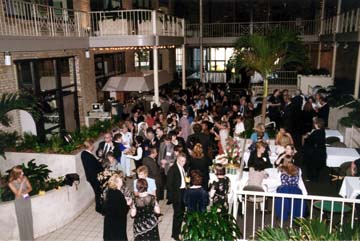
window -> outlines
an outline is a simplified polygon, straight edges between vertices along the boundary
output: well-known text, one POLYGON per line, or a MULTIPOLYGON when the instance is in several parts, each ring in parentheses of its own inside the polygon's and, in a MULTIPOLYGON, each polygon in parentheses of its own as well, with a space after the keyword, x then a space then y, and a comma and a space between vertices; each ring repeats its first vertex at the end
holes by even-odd
POLYGON ((152 5, 151 4, 151 0, 133 0, 133 8, 136 9, 151 9, 152 5))
POLYGON ((95 62, 95 74, 97 89, 98 96, 98 101, 102 101, 108 97, 108 92, 106 92, 106 93, 101 90, 103 86, 104 86, 109 78, 113 76, 125 73, 125 55, 124 51, 119 53, 103 54, 97 54, 94 56, 95 62))
POLYGON ((79 120, 77 96, 77 89, 75 71, 75 57, 67 57, 65 58, 37 59, 27 60, 21 60, 15 61, 18 75, 18 80, 20 88, 25 88, 31 90, 38 98, 42 107, 43 113, 39 121, 36 122, 38 136, 43 140, 53 134, 63 134, 66 132, 72 132, 79 128, 79 120))
MULTIPOLYGON (((141 50, 136 52, 135 53, 135 67, 137 71, 145 70, 149 70, 150 68, 150 55, 151 57, 150 51, 146 50, 141 50)), ((160 60, 160 55, 159 58, 160 60)))
POLYGON ((176 69, 177 71, 181 71, 182 67, 182 63, 183 57, 182 52, 182 48, 176 48, 176 69))
POLYGON ((233 48, 207 48, 205 52, 205 62, 206 70, 209 71, 221 72, 226 71, 226 67, 233 53, 233 48))

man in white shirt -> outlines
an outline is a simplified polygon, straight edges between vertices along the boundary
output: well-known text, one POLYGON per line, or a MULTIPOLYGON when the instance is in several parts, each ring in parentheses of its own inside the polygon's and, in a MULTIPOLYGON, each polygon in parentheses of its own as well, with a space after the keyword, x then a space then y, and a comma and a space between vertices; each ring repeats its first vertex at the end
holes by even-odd
POLYGON ((176 240, 180 240, 179 236, 181 231, 181 227, 183 219, 185 208, 184 204, 183 199, 184 192, 186 188, 186 174, 184 168, 186 161, 186 156, 184 153, 180 153, 177 157, 176 164, 170 167, 168 174, 167 181, 167 192, 168 192, 167 196, 170 202, 172 202, 174 211, 173 218, 172 234, 172 238, 176 240))

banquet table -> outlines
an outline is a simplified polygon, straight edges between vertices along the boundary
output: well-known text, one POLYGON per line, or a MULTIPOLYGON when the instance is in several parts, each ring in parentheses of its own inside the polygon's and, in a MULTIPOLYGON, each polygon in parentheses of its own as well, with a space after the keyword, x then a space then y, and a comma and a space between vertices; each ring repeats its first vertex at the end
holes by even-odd
POLYGON ((342 143, 343 141, 344 143, 344 138, 342 134, 337 130, 333 130, 327 129, 325 131, 326 138, 331 137, 338 137, 342 143))
POLYGON ((346 162, 350 162, 360 158, 360 154, 354 148, 350 148, 330 147, 326 147, 327 156, 326 165, 326 166, 331 167, 340 167, 340 165, 346 162))
POLYGON ((340 196, 351 199, 355 199, 359 194, 360 196, 360 178, 358 177, 354 177, 346 176, 344 179, 341 187, 339 193, 340 196))
MULTIPOLYGON (((280 173, 277 168, 267 168, 269 169, 265 169, 265 172, 269 174, 269 177, 263 180, 263 185, 266 186, 267 190, 265 191, 274 193, 281 184, 280 173)), ((246 186, 248 182, 249 172, 244 172, 242 177, 238 184, 238 189, 236 190, 241 190, 246 186)), ((301 174, 301 170, 300 169, 299 187, 304 195, 307 195, 308 193, 303 181, 301 174)))

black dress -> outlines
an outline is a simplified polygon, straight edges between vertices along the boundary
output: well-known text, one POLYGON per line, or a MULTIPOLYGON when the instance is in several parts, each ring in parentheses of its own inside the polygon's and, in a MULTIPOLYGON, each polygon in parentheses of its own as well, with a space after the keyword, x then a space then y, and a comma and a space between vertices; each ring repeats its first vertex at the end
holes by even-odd
POLYGON ((193 170, 198 170, 201 172, 203 179, 202 187, 203 187, 205 191, 208 191, 209 173, 209 166, 213 165, 211 159, 204 155, 202 158, 197 158, 191 157, 190 160, 189 166, 190 172, 193 170))
POLYGON ((136 211, 136 215, 134 218, 134 224, 133 228, 134 232, 134 241, 153 241, 160 240, 159 232, 158 227, 158 218, 155 213, 154 210, 156 199, 153 195, 148 195, 144 197, 136 197, 135 202, 136 211))
POLYGON ((219 178, 218 181, 213 182, 210 187, 211 192, 212 191, 215 191, 213 198, 212 196, 213 204, 213 205, 217 205, 221 208, 222 212, 227 212, 229 208, 228 199, 228 194, 230 186, 230 180, 229 178, 225 176, 224 178, 219 178))
POLYGON ((127 222, 127 214, 129 209, 127 205, 125 197, 121 191, 117 190, 109 189, 107 193, 107 196, 104 207, 104 213, 105 217, 104 222, 104 231, 103 236, 104 240, 128 240, 126 232, 127 226, 126 228, 127 222))

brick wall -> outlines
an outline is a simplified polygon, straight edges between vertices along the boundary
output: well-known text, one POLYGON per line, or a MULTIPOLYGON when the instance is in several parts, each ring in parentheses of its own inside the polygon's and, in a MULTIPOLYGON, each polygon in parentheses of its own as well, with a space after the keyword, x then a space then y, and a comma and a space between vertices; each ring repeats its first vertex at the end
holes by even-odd
POLYGON ((123 3, 123 8, 127 10, 129 10, 133 8, 132 5, 132 0, 123 0, 122 5, 123 3))
MULTIPOLYGON (((12 52, 12 60, 30 59, 39 58, 69 57, 75 57, 76 65, 76 77, 78 89, 78 96, 79 110, 80 124, 84 126, 84 118, 86 114, 91 108, 92 103, 96 102, 96 85, 95 80, 94 59, 92 54, 90 59, 85 59, 85 54, 83 49, 76 49, 72 50, 53 51, 41 52, 12 52)), ((18 90, 15 65, 9 66, 4 66, 4 58, 0 58, 0 93, 9 92, 15 92, 18 90)), ((12 129, 22 132, 19 123, 20 123, 18 115, 15 114, 12 129)))
POLYGON ((90 0, 75 0, 77 1, 73 1, 73 9, 76 10, 88 12, 90 11, 90 0))

